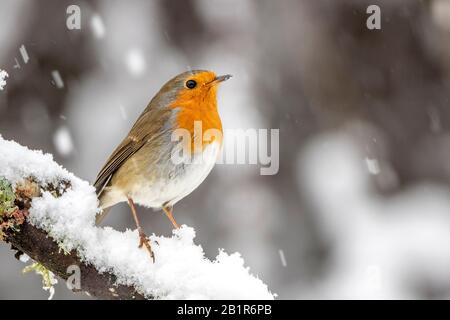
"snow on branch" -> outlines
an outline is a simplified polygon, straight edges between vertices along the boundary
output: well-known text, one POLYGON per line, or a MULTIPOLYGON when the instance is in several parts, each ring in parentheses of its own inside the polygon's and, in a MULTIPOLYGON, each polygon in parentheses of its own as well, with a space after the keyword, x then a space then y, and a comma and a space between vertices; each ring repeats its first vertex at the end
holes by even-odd
POLYGON ((138 234, 136 230, 120 232, 108 227, 96 227, 94 223, 98 204, 94 188, 85 181, 81 180, 54 162, 50 154, 44 154, 40 151, 32 151, 12 141, 6 141, 0 135, 0 238, 11 243, 13 248, 25 253, 54 273, 64 279, 68 277, 67 268, 72 265, 79 266, 81 273, 81 290, 100 298, 134 299, 145 298, 168 299, 274 299, 273 295, 262 281, 251 274, 238 253, 230 254, 220 251, 215 260, 211 261, 205 257, 202 247, 194 243, 195 229, 185 226, 173 232, 173 237, 150 236, 157 261, 153 264, 145 251, 138 248, 138 234))

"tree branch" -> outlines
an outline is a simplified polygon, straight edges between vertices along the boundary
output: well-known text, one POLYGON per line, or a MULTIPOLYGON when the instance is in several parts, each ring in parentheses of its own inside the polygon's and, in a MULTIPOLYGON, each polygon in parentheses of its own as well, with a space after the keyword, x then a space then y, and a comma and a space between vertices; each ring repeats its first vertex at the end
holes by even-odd
POLYGON ((81 284, 81 290, 92 296, 103 299, 144 299, 144 297, 136 291, 133 287, 115 284, 115 276, 109 273, 100 274, 93 266, 87 265, 82 262, 73 250, 68 255, 43 231, 25 222, 20 227, 20 231, 16 232, 9 230, 5 232, 5 241, 12 244, 12 249, 19 250, 18 254, 25 253, 33 259, 43 265, 49 270, 66 281, 71 274, 67 272, 68 267, 72 265, 76 265, 80 268, 81 284))
POLYGON ((61 180, 57 184, 39 185, 33 178, 29 177, 16 185, 14 191, 9 181, 0 178, 0 239, 11 244, 11 248, 18 251, 15 255, 17 259, 24 253, 50 271, 66 281, 74 273, 67 270, 71 266, 79 266, 79 287, 72 291, 81 291, 101 299, 144 299, 144 296, 137 292, 134 287, 116 284, 116 277, 110 273, 101 273, 93 266, 82 262, 74 250, 66 252, 44 231, 27 222, 28 212, 34 199, 41 196, 43 190, 51 192, 55 197, 59 197, 71 187, 70 181, 61 180))

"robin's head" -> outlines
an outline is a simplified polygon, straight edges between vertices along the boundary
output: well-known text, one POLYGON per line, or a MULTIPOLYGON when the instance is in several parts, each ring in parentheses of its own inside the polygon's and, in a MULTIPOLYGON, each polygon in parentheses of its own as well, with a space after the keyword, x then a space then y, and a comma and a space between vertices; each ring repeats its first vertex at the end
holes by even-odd
POLYGON ((212 89, 216 88, 218 84, 224 81, 229 79, 231 75, 216 76, 214 72, 210 71, 200 70, 195 70, 191 71, 185 72, 172 79, 175 81, 178 88, 183 94, 193 96, 204 94, 212 89))
POLYGON ((222 126, 219 114, 217 108, 217 99, 216 95, 218 85, 232 76, 230 75, 217 76, 213 71, 194 70, 182 73, 167 82, 157 94, 150 104, 151 107, 173 111, 174 121, 170 122, 172 130, 180 128, 188 130, 193 138, 195 135, 195 123, 200 121, 202 129, 205 133, 208 129, 214 129, 222 131, 222 126))
POLYGON ((180 74, 170 80, 164 85, 156 96, 160 98, 162 104, 173 108, 188 107, 201 107, 205 104, 216 104, 216 94, 218 84, 230 78, 231 75, 216 76, 215 72, 203 70, 192 70, 180 74))

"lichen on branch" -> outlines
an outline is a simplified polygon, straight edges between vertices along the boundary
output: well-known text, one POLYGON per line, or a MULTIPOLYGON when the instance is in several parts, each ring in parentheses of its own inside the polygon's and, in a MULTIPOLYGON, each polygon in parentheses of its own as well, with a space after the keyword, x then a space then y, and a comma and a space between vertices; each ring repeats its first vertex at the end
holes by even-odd
POLYGON ((0 240, 4 240, 5 236, 5 232, 10 231, 15 232, 19 231, 20 225, 24 223, 27 214, 27 210, 21 210, 16 204, 16 196, 11 185, 7 180, 0 177, 0 240))

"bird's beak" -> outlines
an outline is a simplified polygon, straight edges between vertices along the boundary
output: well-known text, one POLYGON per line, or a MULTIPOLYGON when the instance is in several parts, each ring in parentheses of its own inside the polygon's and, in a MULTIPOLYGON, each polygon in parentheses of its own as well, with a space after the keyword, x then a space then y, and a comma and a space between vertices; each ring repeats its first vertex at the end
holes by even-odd
POLYGON ((215 85, 219 83, 227 80, 231 78, 233 76, 229 74, 226 75, 216 76, 214 80, 210 82, 211 85, 215 85))
POLYGON ((217 76, 214 81, 217 82, 222 82, 227 80, 231 78, 233 76, 229 74, 227 74, 225 75, 217 76))

